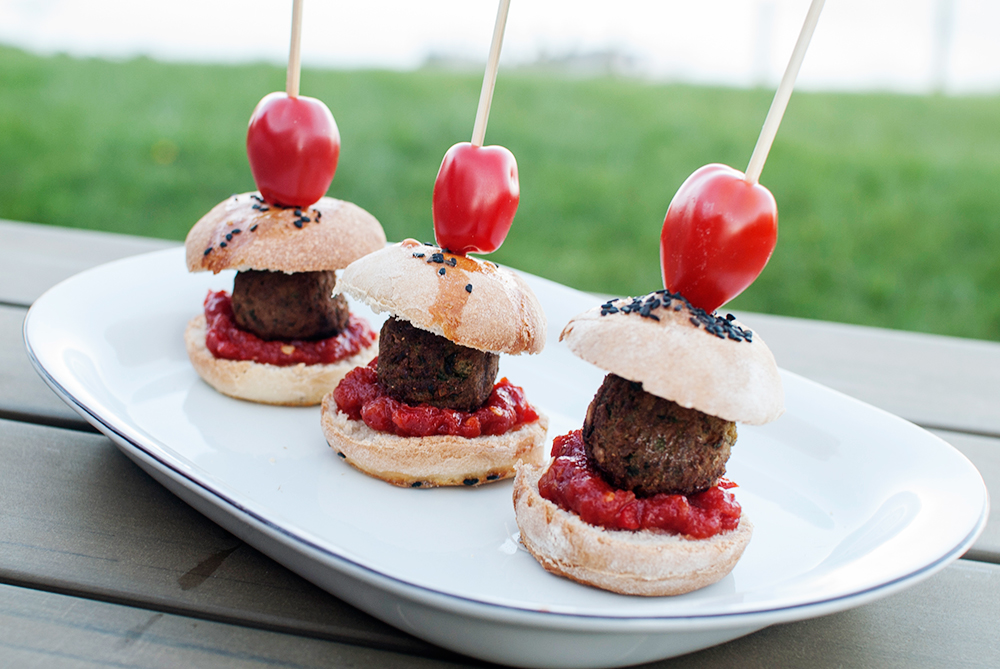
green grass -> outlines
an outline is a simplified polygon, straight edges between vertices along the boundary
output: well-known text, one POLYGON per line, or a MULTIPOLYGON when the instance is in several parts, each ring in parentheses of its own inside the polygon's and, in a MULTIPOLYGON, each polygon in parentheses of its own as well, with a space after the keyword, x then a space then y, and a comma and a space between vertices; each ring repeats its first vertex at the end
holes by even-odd
MULTIPOLYGON (((757 281, 728 307, 1000 341, 1000 97, 795 93, 762 176, 780 206, 780 238, 771 262, 757 281)), ((143 59, 121 62, 38 57, 0 47, 0 217, 181 240, 201 214, 229 194, 254 189, 244 151, 245 129, 252 108, 265 93, 284 88, 284 69, 267 65, 213 66, 165 64, 143 59)), ((660 288, 658 237, 665 210, 678 186, 697 166, 716 161, 745 169, 773 91, 660 85, 610 78, 574 80, 538 72, 502 71, 495 95, 486 142, 508 146, 520 164, 521 204, 510 235, 492 259, 586 290, 630 295, 660 288)), ((379 217, 390 239, 433 237, 430 213, 432 185, 443 154, 451 144, 470 138, 481 81, 480 73, 305 70, 301 91, 326 101, 337 119, 344 144, 331 195, 356 202, 379 217)))

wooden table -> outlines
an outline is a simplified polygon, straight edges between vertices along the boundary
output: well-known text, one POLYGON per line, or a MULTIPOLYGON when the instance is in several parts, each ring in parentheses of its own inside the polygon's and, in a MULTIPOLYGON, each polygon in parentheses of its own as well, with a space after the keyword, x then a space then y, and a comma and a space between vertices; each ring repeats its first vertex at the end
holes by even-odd
MULTIPOLYGON (((169 242, 0 221, 0 638, 0 666, 79 667, 89 666, 312 667, 475 666, 481 663, 446 652, 387 626, 316 588, 196 513, 141 471, 46 388, 27 360, 21 326, 28 308, 47 288, 81 270, 118 258, 171 246, 169 242)), ((1000 667, 1000 520, 991 520, 978 542, 963 558, 917 586, 866 606, 812 620, 774 626, 727 644, 655 665, 667 667, 1000 667)), ((940 435, 975 462, 994 497, 1000 496, 1000 344, 747 313, 740 317, 764 335, 783 367, 899 415, 940 435)))

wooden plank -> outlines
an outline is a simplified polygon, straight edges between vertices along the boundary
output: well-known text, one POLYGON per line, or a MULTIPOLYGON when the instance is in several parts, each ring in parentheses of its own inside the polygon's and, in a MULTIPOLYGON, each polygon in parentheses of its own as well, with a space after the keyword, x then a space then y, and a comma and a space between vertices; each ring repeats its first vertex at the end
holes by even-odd
POLYGON ((197 513, 136 467, 109 440, 100 435, 0 420, 0 509, 0 582, 124 603, 136 606, 428 656, 441 656, 441 651, 362 613, 290 572, 197 513))
MULTIPOLYGON (((933 431, 939 436, 964 454, 976 467, 983 477, 991 500, 1000 500, 1000 439, 942 431, 933 431)), ((966 554, 966 558, 1000 564, 1000 518, 995 512, 990 517, 982 534, 970 551, 966 554)))
POLYGON ((463 661, 445 661, 237 625, 221 623, 151 610, 22 588, 0 585, 0 662, 3 666, 68 668, 102 666, 124 666, 141 668, 208 667, 216 668, 295 667, 301 669, 339 667, 367 667, 440 669, 471 665, 463 661))
MULTIPOLYGON (((230 667, 282 666, 308 667, 427 667, 466 666, 466 662, 457 659, 454 664, 234 625, 211 622, 161 612, 0 585, 0 654, 13 666, 77 667, 95 664, 142 667, 195 666, 230 667)), ((917 669, 950 666, 995 668, 999 654, 994 625, 1000 617, 1000 567, 961 560, 923 583, 872 604, 820 618, 774 626, 721 646, 645 666, 665 669, 753 667, 872 667, 917 669)))
POLYGON ((889 330, 760 314, 736 314, 739 319, 761 334, 774 353, 779 366, 903 417, 921 426, 1000 436, 1000 343, 889 330))
POLYGON ((850 667, 878 667, 882 669, 903 669, 953 667, 993 669, 1000 665, 1000 649, 996 629, 1000 614, 1000 566, 961 560, 929 579, 897 594, 862 607, 816 619, 774 626, 727 644, 662 663, 664 669, 722 668, 771 669, 808 667, 815 669, 850 667))
POLYGON ((178 242, 85 230, 80 230, 0 220, 0 286, 0 303, 11 305, 28 306, 51 286, 83 270, 120 258, 176 246, 178 242))
POLYGON ((0 306, 0 418, 5 418, 88 431, 95 431, 90 425, 51 391, 34 369, 28 358, 23 341, 22 327, 26 308, 0 306))

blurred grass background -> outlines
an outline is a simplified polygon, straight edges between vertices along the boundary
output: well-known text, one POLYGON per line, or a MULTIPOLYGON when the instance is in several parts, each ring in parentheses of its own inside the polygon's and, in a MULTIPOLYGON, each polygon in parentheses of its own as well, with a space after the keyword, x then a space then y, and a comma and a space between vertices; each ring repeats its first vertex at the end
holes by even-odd
MULTIPOLYGON (((725 308, 756 311, 1000 341, 1000 98, 798 92, 792 99, 761 179, 779 202, 779 242, 760 279, 725 308)), ((254 189, 244 150, 246 123, 255 104, 266 93, 284 88, 285 69, 268 65, 210 66, 36 56, 0 46, 0 218, 182 240, 197 218, 229 194, 254 189)), ((657 244, 664 213, 679 184, 703 163, 722 162, 744 170, 774 92, 657 84, 621 78, 578 79, 527 69, 500 72, 486 142, 507 146, 518 159, 522 200, 508 240, 491 259, 588 291, 634 295, 661 287, 657 244)), ((431 191, 440 161, 449 146, 470 137, 483 75, 428 69, 411 72, 304 70, 301 92, 325 101, 338 121, 344 146, 330 195, 356 202, 379 217, 391 241, 409 237, 432 241, 431 191)))

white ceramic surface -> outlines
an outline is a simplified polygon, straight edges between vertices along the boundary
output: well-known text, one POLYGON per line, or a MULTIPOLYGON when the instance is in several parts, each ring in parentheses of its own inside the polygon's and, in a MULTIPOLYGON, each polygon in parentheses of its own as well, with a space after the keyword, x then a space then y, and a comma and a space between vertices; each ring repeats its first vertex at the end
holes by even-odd
MULTIPOLYGON (((208 288, 231 288, 232 273, 188 275, 180 248, 114 262, 83 273, 51 289, 33 305, 23 326, 29 353, 40 374, 69 404, 115 441, 126 454, 182 498, 242 538, 342 598, 400 628, 448 648, 496 662, 530 666, 590 667, 632 664, 697 650, 779 622, 826 614, 870 601, 922 580, 961 555, 982 531, 988 510, 987 492, 977 469, 948 444, 908 422, 784 371, 787 413, 763 428, 742 426, 727 472, 740 486, 735 493, 757 527, 752 542, 733 572, 716 585, 674 599, 625 597, 589 588, 549 575, 519 546, 508 481, 470 489, 399 489, 364 476, 341 461, 323 440, 318 409, 261 406, 220 396, 198 378, 188 362, 181 337, 186 322, 199 311, 208 288)), ((551 417, 549 438, 578 427, 604 373, 575 357, 558 343, 558 333, 570 317, 596 304, 596 298, 527 274, 549 317, 548 345, 540 356, 502 357, 501 373, 526 389, 529 400, 551 417)), ((382 320, 355 304, 377 326, 382 320)))

